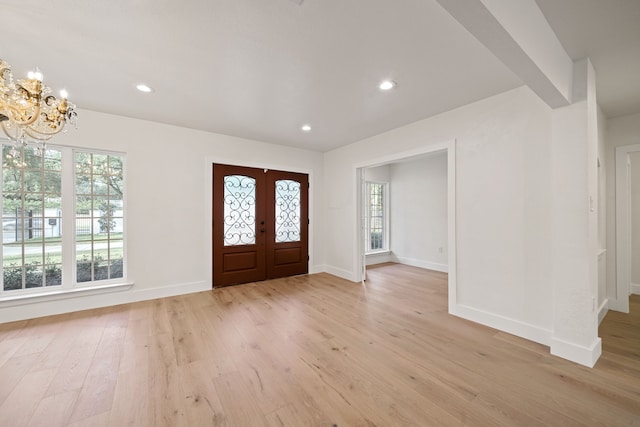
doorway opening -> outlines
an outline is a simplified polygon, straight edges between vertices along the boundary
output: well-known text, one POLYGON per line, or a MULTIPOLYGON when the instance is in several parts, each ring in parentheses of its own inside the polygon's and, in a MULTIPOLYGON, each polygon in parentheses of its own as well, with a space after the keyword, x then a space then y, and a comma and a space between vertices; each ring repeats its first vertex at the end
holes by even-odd
POLYGON ((265 280, 308 273, 309 258, 308 253, 308 197, 309 183, 308 174, 220 164, 214 164, 212 190, 212 233, 213 287, 217 287, 265 280))
MULTIPOLYGON (((357 279, 365 283, 367 272, 367 253, 371 257, 372 250, 369 246, 373 240, 370 235, 370 200, 367 199, 373 196, 368 194, 367 171, 371 171, 375 168, 379 171, 387 166, 401 170, 404 164, 414 164, 418 161, 441 156, 446 164, 446 169, 442 171, 444 183, 442 182, 443 190, 444 216, 439 224, 445 229, 443 238, 446 243, 437 245, 436 252, 442 254, 447 263, 438 267, 436 262, 425 260, 420 261, 401 257, 396 257, 393 252, 394 244, 394 223, 401 222, 407 211, 402 209, 393 209, 394 198, 401 194, 408 208, 420 210, 420 206, 411 206, 411 199, 410 192, 400 186, 395 188, 392 182, 389 187, 390 220, 387 257, 383 254, 374 254, 381 262, 394 261, 434 270, 444 271, 448 273, 448 287, 449 311, 452 312, 456 304, 456 277, 455 200, 455 140, 443 143, 435 144, 412 151, 396 153, 372 161, 364 162, 354 165, 357 179, 356 185, 357 213, 356 221, 358 242, 356 255, 357 265, 357 279), (398 194, 393 192, 397 190, 398 194)), ((414 244, 421 245, 420 238, 420 231, 425 226, 414 219, 412 224, 405 224, 405 240, 410 241, 414 244), (415 230, 407 232, 410 227, 415 230)), ((381 181, 380 175, 368 180, 381 181)), ((414 213, 413 218, 420 217, 420 213, 414 213)))

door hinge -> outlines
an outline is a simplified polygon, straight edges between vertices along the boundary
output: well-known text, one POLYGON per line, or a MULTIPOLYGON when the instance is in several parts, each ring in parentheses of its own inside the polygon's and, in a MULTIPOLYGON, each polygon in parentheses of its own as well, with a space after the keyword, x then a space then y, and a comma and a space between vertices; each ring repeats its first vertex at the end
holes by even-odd
POLYGON ((310 224, 310 219, 308 217, 308 224, 310 224))

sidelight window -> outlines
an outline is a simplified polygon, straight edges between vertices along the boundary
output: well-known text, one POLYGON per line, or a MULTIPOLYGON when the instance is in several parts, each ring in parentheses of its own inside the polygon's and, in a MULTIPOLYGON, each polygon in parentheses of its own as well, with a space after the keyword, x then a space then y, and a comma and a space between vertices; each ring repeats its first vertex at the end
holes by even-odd
POLYGON ((388 187, 387 183, 366 182, 366 210, 367 216, 366 220, 367 230, 366 235, 367 239, 366 246, 366 252, 369 253, 384 251, 388 250, 388 201, 387 189, 388 187))

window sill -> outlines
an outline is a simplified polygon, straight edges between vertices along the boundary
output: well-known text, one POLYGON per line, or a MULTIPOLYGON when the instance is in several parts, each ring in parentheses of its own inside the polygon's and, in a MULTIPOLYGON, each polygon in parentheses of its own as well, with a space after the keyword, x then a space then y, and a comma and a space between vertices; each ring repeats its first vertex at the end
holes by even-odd
POLYGON ((129 290, 134 284, 134 282, 122 283, 89 286, 60 290, 55 290, 47 292, 6 296, 0 297, 0 308, 30 304, 33 303, 53 301, 78 297, 125 291, 129 290))
POLYGON ((392 252, 389 250, 379 250, 377 251, 366 252, 365 254, 366 256, 370 256, 383 255, 389 254, 392 252))

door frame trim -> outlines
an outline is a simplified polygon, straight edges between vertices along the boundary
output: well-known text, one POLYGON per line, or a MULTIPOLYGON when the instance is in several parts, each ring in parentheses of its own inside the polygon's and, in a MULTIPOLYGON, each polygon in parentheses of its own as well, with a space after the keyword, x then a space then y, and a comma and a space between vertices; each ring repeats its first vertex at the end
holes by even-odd
POLYGON ((213 203, 213 163, 253 168, 276 170, 308 174, 309 179, 308 208, 308 215, 310 224, 308 230, 308 257, 309 255, 308 268, 309 274, 321 272, 321 267, 316 266, 316 260, 314 247, 315 237, 314 229, 315 219, 315 175, 313 169, 303 168, 293 166, 267 162, 261 163, 255 162, 239 161, 226 157, 209 155, 204 158, 205 181, 204 186, 205 196, 203 200, 204 205, 203 207, 206 211, 203 227, 203 231, 205 235, 203 253, 205 257, 204 264, 206 271, 206 280, 210 288, 212 288, 213 282, 213 252, 212 248, 213 242, 213 211, 212 207, 213 203))
POLYGON ((616 208, 615 212, 616 236, 616 299, 610 298, 610 309, 627 313, 629 312, 629 296, 631 292, 631 232, 630 228, 631 214, 631 206, 630 169, 626 167, 630 153, 640 152, 640 144, 621 146, 615 148, 615 168, 616 208))

